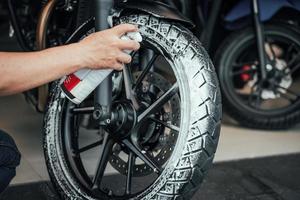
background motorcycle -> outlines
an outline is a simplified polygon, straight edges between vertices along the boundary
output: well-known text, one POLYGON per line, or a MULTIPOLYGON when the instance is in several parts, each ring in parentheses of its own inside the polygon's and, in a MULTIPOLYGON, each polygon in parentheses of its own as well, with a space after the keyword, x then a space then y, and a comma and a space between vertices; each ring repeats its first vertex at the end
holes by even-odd
MULTIPOLYGON (((110 76, 96 89, 94 93, 81 104, 77 106, 66 99, 62 94, 57 81, 53 86, 45 118, 45 130, 44 147, 48 170, 52 181, 63 199, 143 199, 190 198, 198 188, 207 170, 211 165, 217 145, 220 129, 221 108, 220 95, 216 74, 207 54, 196 37, 187 29, 193 24, 176 10, 158 1, 106 1, 96 0, 79 15, 84 17, 91 15, 92 17, 80 26, 67 42, 76 42, 95 31, 99 31, 108 27, 107 20, 108 8, 112 8, 109 19, 112 24, 129 23, 137 25, 143 37, 142 49, 132 54, 133 62, 125 67, 122 73, 117 72, 110 76), (91 121, 89 128, 84 125, 86 120, 91 121), (110 173, 115 174, 113 179, 108 178, 110 173)), ((89 5, 89 1, 82 1, 80 5, 89 5)), ((45 8, 50 5, 50 0, 45 8)))
POLYGON ((299 15, 300 5, 299 1, 290 0, 262 1, 250 0, 234 1, 224 1, 220 0, 208 1, 199 1, 187 2, 192 9, 186 9, 187 6, 182 6, 186 2, 178 0, 176 6, 183 8, 182 12, 188 14, 198 26, 196 34, 200 39, 205 47, 214 58, 221 84, 222 93, 224 98, 224 106, 228 114, 242 125, 253 128, 270 129, 281 129, 290 127, 298 123, 300 118, 299 105, 299 93, 297 85, 298 79, 297 72, 299 67, 298 63, 299 47, 299 15))
POLYGON ((232 33, 224 39, 215 56, 215 62, 218 67, 218 71, 226 110, 230 115, 242 125, 253 128, 266 129, 283 129, 288 128, 298 123, 300 118, 299 80, 298 72, 299 64, 300 37, 298 27, 295 26, 299 15, 300 7, 300 2, 292 0, 260 1, 250 0, 238 1, 225 17, 225 25, 232 33))

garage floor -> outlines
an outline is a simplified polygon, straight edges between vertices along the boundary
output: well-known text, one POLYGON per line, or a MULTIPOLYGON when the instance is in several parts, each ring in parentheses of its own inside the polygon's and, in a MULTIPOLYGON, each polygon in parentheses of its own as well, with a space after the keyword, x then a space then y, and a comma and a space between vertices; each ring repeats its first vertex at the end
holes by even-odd
MULTIPOLYGON (((270 157, 266 158, 254 159, 221 163, 215 164, 215 166, 211 169, 202 186, 195 195, 192 200, 267 200, 300 200, 300 187, 299 183, 300 175, 299 165, 300 161, 300 154, 294 154, 294 155, 270 157)), ((25 199, 38 200, 57 200, 59 199, 52 187, 51 183, 47 181, 14 185, 7 189, 6 191, 0 199, 7 200, 21 200, 25 199)), ((115 183, 115 188, 120 187, 113 175, 108 178, 115 183)))

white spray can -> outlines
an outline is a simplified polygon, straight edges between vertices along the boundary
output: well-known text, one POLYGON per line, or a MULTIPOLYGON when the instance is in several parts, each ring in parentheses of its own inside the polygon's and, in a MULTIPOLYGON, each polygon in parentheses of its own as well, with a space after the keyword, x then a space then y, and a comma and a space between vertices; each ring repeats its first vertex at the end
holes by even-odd
MULTIPOLYGON (((72 74, 68 75, 61 79, 60 84, 61 89, 62 91, 69 100, 76 104, 80 104, 88 95, 92 93, 92 91, 114 70, 110 69, 93 70, 89 69, 82 69, 72 74)), ((139 32, 129 32, 121 37, 122 40, 134 40, 138 42, 142 42, 142 37, 139 32)), ((129 54, 133 51, 124 51, 129 54)))

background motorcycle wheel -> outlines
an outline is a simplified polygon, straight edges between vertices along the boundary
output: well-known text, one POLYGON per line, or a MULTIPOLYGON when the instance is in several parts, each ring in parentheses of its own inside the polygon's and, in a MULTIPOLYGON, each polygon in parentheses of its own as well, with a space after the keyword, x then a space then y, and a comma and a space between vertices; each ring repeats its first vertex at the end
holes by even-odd
POLYGON ((259 69, 255 34, 252 27, 233 34, 226 39, 219 49, 216 55, 215 60, 220 81, 225 111, 235 120, 242 125, 250 128, 263 129, 286 129, 298 123, 300 119, 300 103, 299 96, 300 92, 297 88, 297 83, 299 86, 299 76, 297 76, 299 65, 297 58, 300 54, 300 38, 298 33, 292 27, 283 25, 274 24, 265 26, 266 48, 271 47, 267 54, 269 58, 276 57, 275 63, 272 64, 268 71, 268 80, 271 82, 263 83, 260 80, 260 73, 259 69))
MULTIPOLYGON (((65 140, 69 139, 61 136, 66 132, 63 125, 66 121, 64 117, 66 115, 66 109, 70 109, 70 102, 61 96, 61 92, 57 84, 53 89, 45 118, 44 150, 49 174, 54 185, 63 199, 176 199, 190 199, 192 195, 196 192, 212 162, 217 147, 220 130, 221 110, 221 95, 219 89, 217 77, 215 73, 214 68, 207 54, 196 37, 188 30, 179 24, 174 23, 143 14, 126 16, 121 18, 120 23, 128 23, 137 24, 143 37, 143 42, 142 46, 146 44, 152 49, 156 49, 167 62, 171 65, 177 80, 179 87, 180 106, 178 110, 180 113, 180 128, 177 135, 177 141, 173 148, 169 160, 164 163, 162 171, 158 175, 156 179, 145 189, 135 194, 120 196, 112 196, 113 191, 107 190, 103 191, 99 185, 100 196, 84 182, 83 174, 84 168, 74 169, 65 151, 65 140)), ((78 31, 84 35, 90 33, 93 28, 93 20, 92 23, 86 23, 82 28, 86 31, 78 31)), ((75 129, 71 138, 74 140, 77 131, 75 129)), ((122 179, 116 179, 114 184, 119 184, 122 179)), ((141 183, 148 182, 142 176, 141 183)), ((76 150, 71 153, 76 155, 76 150)), ((153 82, 157 83, 161 78, 153 82)), ((89 175, 84 179, 90 179, 89 175)), ((168 84, 161 84, 165 87, 168 84)), ((148 131, 147 127, 144 131, 148 131)), ((100 181, 105 181, 104 178, 100 181)))

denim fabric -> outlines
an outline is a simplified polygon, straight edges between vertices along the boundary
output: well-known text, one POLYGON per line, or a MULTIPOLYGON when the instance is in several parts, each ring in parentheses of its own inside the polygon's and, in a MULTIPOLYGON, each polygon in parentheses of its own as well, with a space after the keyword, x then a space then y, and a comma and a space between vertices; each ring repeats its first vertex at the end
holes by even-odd
POLYGON ((16 174, 16 167, 20 164, 20 160, 21 156, 13 139, 6 133, 0 130, 0 193, 4 191, 4 189, 8 186, 10 182, 16 174))

